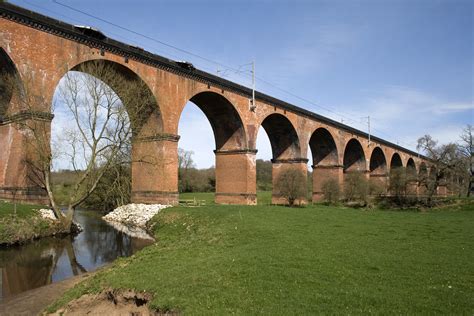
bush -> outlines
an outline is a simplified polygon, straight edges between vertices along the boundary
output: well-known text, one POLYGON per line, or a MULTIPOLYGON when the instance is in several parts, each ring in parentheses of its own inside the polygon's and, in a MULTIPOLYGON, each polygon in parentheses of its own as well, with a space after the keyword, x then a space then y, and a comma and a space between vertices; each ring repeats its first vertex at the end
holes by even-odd
POLYGON ((366 206, 369 201, 369 182, 366 178, 364 174, 360 172, 345 173, 344 190, 345 199, 349 202, 363 202, 366 206))
POLYGON ((325 201, 331 204, 334 204, 338 202, 340 197, 340 188, 339 184, 337 180, 332 178, 327 180, 322 184, 322 190, 324 198, 325 201))
POLYGON ((300 199, 305 199, 306 195, 306 178, 304 174, 301 170, 293 169, 288 169, 281 172, 276 182, 276 190, 281 196, 287 200, 289 206, 294 206, 295 202, 300 199))

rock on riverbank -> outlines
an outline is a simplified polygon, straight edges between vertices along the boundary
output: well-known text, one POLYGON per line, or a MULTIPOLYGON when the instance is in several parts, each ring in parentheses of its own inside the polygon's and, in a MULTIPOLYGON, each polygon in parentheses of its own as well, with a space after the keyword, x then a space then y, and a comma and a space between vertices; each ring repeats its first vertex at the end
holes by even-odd
POLYGON ((146 224, 152 217, 165 208, 170 207, 170 205, 152 204, 128 204, 117 208, 113 211, 104 216, 103 219, 109 222, 116 222, 131 226, 146 228, 146 224))
POLYGON ((48 209, 40 209, 38 211, 40 215, 43 219, 48 219, 53 221, 57 221, 57 219, 53 211, 54 210, 48 209))

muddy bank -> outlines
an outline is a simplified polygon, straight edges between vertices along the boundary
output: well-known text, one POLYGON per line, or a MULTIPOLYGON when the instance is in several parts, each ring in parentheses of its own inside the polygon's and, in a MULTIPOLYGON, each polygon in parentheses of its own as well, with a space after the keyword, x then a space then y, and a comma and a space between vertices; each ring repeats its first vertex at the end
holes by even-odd
POLYGON ((154 310, 150 308, 150 303, 153 298, 151 294, 144 292, 137 292, 130 290, 113 290, 109 289, 97 294, 86 294, 77 299, 70 302, 65 307, 58 310, 54 313, 48 315, 69 315, 73 316, 88 315, 107 315, 111 316, 128 315, 155 316, 158 315, 180 315, 179 311, 167 310, 154 310))

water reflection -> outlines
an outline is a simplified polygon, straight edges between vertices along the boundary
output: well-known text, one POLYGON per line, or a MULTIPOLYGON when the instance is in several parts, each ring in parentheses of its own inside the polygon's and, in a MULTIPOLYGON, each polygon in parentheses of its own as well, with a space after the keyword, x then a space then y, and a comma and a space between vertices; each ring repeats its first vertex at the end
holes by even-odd
POLYGON ((105 223, 97 213, 88 211, 76 211, 75 218, 85 230, 75 237, 68 236, 63 238, 46 238, 18 247, 0 249, 1 287, 1 298, 17 294, 21 292, 65 279, 69 277, 93 270, 122 256, 128 256, 150 244, 150 240, 135 238, 117 230, 105 223))

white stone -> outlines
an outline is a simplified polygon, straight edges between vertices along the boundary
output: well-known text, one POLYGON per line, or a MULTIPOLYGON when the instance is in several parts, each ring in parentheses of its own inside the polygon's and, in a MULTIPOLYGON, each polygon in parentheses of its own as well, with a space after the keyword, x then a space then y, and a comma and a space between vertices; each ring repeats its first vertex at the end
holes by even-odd
POLYGON ((127 225, 132 226, 136 226, 144 228, 146 227, 146 223, 155 215, 160 211, 165 208, 170 207, 170 205, 152 204, 128 204, 117 208, 113 211, 104 216, 103 219, 109 222, 118 222, 127 225))
POLYGON ((39 213, 42 218, 55 221, 57 220, 55 215, 53 211, 54 210, 48 209, 42 209, 38 210, 39 213))
POLYGON ((107 221, 108 225, 112 226, 115 229, 124 233, 132 237, 138 238, 141 239, 150 240, 154 241, 154 238, 153 238, 148 234, 146 230, 140 227, 136 226, 131 226, 127 225, 117 222, 111 221, 107 221))

